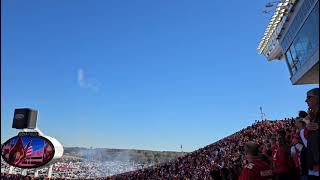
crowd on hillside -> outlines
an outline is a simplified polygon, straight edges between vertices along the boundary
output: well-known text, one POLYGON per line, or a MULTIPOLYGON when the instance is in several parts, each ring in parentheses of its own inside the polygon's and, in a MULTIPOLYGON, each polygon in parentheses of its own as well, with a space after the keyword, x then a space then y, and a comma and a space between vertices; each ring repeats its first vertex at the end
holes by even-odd
POLYGON ((273 121, 265 120, 259 121, 244 129, 215 143, 163 164, 158 164, 147 168, 107 177, 105 179, 113 180, 132 179, 156 179, 189 180, 193 179, 214 180, 267 180, 271 179, 276 180, 310 180, 319 179, 319 144, 320 140, 319 131, 319 88, 315 88, 307 92, 306 102, 309 108, 307 112, 303 111, 299 112, 296 118, 273 121))
POLYGON ((294 127, 294 121, 292 120, 274 121, 264 121, 258 122, 249 127, 240 131, 213 144, 207 146, 175 160, 167 163, 136 171, 126 173, 109 178, 114 179, 147 179, 151 177, 158 179, 180 179, 180 177, 184 177, 186 179, 235 179, 239 176, 243 166, 246 162, 244 151, 244 145, 250 140, 251 140, 259 144, 265 144, 259 148, 267 154, 268 160, 272 158, 272 146, 274 149, 275 143, 273 140, 278 138, 279 130, 284 129, 285 133, 290 136, 291 128, 294 127))
POLYGON ((184 179, 232 180, 236 179, 243 180, 266 180, 270 179, 281 180, 308 180, 319 179, 319 144, 320 140, 319 133, 319 88, 315 88, 307 92, 306 102, 309 108, 308 112, 300 111, 297 118, 286 119, 281 121, 269 121, 265 120, 254 124, 253 125, 219 141, 177 159, 171 162, 132 172, 126 173, 107 178, 112 179, 184 179))

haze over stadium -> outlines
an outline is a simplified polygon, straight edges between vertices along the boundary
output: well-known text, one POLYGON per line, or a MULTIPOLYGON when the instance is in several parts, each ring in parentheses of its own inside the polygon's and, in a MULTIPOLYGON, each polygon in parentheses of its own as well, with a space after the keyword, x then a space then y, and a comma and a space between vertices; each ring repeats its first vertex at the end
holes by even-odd
POLYGON ((288 79, 289 73, 283 61, 268 63, 265 58, 256 52, 256 47, 270 17, 261 13, 266 1, 189 1, 104 1, 100 0, 90 1, 35 1, 3 0, 1 14, 2 31, 1 94, 1 144, 19 132, 11 129, 14 108, 31 107, 39 110, 38 125, 44 132, 58 138, 65 147, 103 147, 125 149, 142 149, 166 151, 180 151, 180 145, 183 145, 183 151, 193 151, 233 133, 260 119, 259 107, 262 107, 268 119, 278 119, 297 116, 297 110, 308 109, 304 103, 306 91, 317 86, 313 85, 293 86, 288 79))

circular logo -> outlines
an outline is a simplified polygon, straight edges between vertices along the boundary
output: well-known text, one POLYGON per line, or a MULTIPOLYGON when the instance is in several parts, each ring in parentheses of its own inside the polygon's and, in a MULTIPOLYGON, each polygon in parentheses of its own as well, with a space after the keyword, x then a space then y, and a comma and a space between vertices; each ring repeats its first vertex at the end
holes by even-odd
POLYGON ((16 114, 15 117, 15 119, 20 120, 24 118, 25 117, 24 114, 16 114))
POLYGON ((48 139, 44 137, 40 136, 32 136, 26 135, 24 136, 16 136, 11 138, 4 143, 1 148, 1 155, 4 161, 10 165, 15 167, 22 168, 35 168, 43 166, 49 163, 53 158, 55 154, 55 147, 52 142, 48 139))

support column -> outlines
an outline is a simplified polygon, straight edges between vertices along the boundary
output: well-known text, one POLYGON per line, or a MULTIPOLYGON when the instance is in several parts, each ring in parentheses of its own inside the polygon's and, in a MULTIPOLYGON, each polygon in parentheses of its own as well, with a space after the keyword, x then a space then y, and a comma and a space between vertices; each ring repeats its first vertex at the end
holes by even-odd
POLYGON ((35 178, 39 177, 39 171, 40 170, 36 169, 34 171, 34 176, 35 178))
POLYGON ((26 176, 27 174, 27 169, 23 169, 21 173, 21 175, 26 176))
POLYGON ((53 165, 50 165, 49 169, 48 167, 48 176, 46 176, 50 179, 51 179, 52 173, 53 165))
POLYGON ((14 167, 12 166, 10 166, 9 171, 8 175, 9 174, 13 174, 14 167))

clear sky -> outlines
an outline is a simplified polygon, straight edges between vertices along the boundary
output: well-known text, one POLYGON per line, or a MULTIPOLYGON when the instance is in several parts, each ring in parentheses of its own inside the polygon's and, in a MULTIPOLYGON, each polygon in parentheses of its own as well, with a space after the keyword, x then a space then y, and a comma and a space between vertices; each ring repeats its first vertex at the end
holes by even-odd
POLYGON ((39 110, 38 119, 38 127, 46 134, 56 138, 65 146, 124 148, 179 151, 182 143, 184 151, 192 151, 212 143, 249 125, 260 118, 259 107, 261 106, 269 119, 275 119, 296 116, 298 111, 306 109, 305 92, 316 85, 294 86, 290 84, 288 67, 284 61, 268 62, 256 49, 270 18, 262 13, 266 0, 257 1, 177 0, 121 0, 3 0, 1 5, 1 143, 17 134, 17 130, 11 128, 15 108, 29 107, 39 110))

